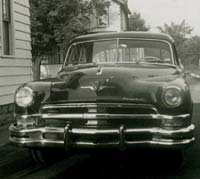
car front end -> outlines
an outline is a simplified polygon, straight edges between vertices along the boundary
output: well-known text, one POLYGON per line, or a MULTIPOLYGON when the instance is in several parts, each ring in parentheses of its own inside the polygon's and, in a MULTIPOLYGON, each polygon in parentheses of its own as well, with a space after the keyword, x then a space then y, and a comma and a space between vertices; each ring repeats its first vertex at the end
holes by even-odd
POLYGON ((176 115, 164 115, 158 114, 156 110, 152 106, 144 105, 134 105, 125 103, 121 104, 117 103, 106 104, 102 103, 96 104, 82 104, 55 105, 48 105, 43 107, 44 110, 54 110, 58 109, 66 110, 69 108, 79 108, 81 112, 85 108, 92 112, 84 113, 62 114, 53 114, 25 115, 16 118, 17 122, 10 127, 11 134, 10 138, 11 142, 28 147, 63 147, 67 149, 75 147, 114 147, 122 149, 129 147, 152 147, 174 149, 181 149, 191 144, 194 140, 194 125, 189 125, 191 118, 190 114, 176 115), (111 108, 119 109, 134 110, 126 114, 122 113, 106 113, 94 112, 100 110, 104 111, 111 108), (152 113, 146 114, 134 114, 138 108, 152 113))
POLYGON ((10 141, 18 145, 31 148, 64 148, 68 150, 75 148, 118 148, 122 150, 133 147, 171 149, 182 149, 188 146, 194 142, 194 126, 192 123, 192 101, 188 85, 182 72, 178 67, 170 40, 161 39, 151 40, 152 36, 144 39, 140 37, 132 38, 132 34, 128 34, 131 38, 124 37, 120 40, 117 33, 115 41, 112 36, 110 41, 106 40, 107 36, 100 37, 104 40, 95 41, 90 38, 82 42, 83 38, 75 41, 68 50, 68 63, 58 74, 57 79, 52 79, 28 83, 22 86, 16 91, 15 98, 15 122, 10 128, 10 141), (75 51, 84 47, 80 54, 81 58, 74 58, 77 54, 75 51), (85 59, 91 59, 93 57, 93 63, 89 62, 84 62, 85 59), (156 56, 152 58, 152 53, 156 56), (90 54, 92 50, 94 54, 90 54))

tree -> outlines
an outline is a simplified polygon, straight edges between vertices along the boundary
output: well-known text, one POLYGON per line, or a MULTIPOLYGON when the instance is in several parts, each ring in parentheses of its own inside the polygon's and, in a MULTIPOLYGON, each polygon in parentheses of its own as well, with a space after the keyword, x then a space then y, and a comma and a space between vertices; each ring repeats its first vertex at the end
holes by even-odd
POLYGON ((106 0, 92 0, 88 1, 84 0, 30 0, 31 10, 31 19, 32 49, 32 53, 34 57, 42 56, 44 54, 53 50, 59 46, 66 46, 73 37, 77 35, 86 33, 90 29, 88 29, 90 21, 90 17, 94 12, 94 8, 99 15, 105 13, 105 7, 109 5, 106 0))
POLYGON ((134 12, 134 13, 130 15, 128 22, 128 31, 148 31, 149 29, 149 28, 146 24, 145 20, 142 18, 140 13, 134 12))
POLYGON ((180 37, 184 38, 189 35, 190 35, 193 30, 193 28, 192 28, 188 25, 187 24, 185 20, 181 20, 183 21, 179 24, 176 24, 173 22, 172 21, 170 25, 166 24, 164 24, 164 27, 158 27, 158 28, 161 32, 171 34, 169 35, 176 37, 174 38, 179 37, 180 37))
POLYGON ((184 50, 184 45, 185 41, 186 41, 193 30, 193 28, 188 25, 187 24, 185 20, 183 20, 180 24, 176 24, 173 22, 172 21, 170 25, 166 24, 165 23, 163 27, 158 27, 159 31, 163 33, 166 33, 173 37, 173 38, 175 41, 175 42, 177 49, 178 53, 181 58, 184 57, 185 49, 184 50))
POLYGON ((184 50, 183 62, 185 65, 186 66, 192 66, 197 68, 199 67, 200 51, 200 38, 199 36, 195 36, 191 38, 190 38, 184 42, 183 46, 184 50))

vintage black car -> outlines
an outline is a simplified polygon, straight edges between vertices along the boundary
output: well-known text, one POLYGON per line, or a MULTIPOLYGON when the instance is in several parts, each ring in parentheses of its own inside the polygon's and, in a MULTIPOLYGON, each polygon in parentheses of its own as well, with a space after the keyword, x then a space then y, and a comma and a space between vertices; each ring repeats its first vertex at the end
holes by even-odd
POLYGON ((68 49, 66 59, 56 78, 30 82, 23 85, 18 88, 15 95, 15 122, 10 128, 10 142, 29 148, 34 158, 40 160, 44 153, 51 148, 56 149, 62 148, 68 151, 83 148, 117 148, 123 150, 131 148, 148 148, 180 150, 192 144, 194 140, 194 126, 191 121, 192 117, 192 109, 193 105, 188 84, 186 80, 186 76, 177 55, 173 39, 169 36, 165 34, 159 34, 139 32, 112 32, 86 35, 75 38, 71 43, 68 49))

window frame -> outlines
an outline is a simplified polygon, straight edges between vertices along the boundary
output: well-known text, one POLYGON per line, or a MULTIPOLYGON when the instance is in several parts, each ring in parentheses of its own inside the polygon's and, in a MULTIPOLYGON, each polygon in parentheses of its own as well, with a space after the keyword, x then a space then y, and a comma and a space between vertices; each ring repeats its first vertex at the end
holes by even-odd
POLYGON ((1 49, 0 54, 0 56, 7 57, 14 57, 15 51, 14 35, 14 31, 13 14, 13 2, 14 4, 13 0, 4 0, 9 2, 9 8, 8 12, 9 14, 9 18, 8 20, 4 20, 3 7, 3 0, 2 1, 0 4, 0 27, 1 25, 0 34, 1 32, 0 37, 1 35, 0 44, 1 49), (9 39, 8 46, 9 44, 9 49, 8 53, 5 53, 5 49, 4 42, 5 38, 4 37, 4 22, 7 22, 9 27, 8 28, 9 39))
POLYGON ((101 15, 97 15, 97 28, 108 28, 110 24, 110 13, 109 9, 110 9, 109 6, 106 10, 106 14, 101 15), (100 22, 100 18, 103 18, 103 20, 106 20, 106 24, 104 25, 102 24, 101 26, 100 22), (104 17, 105 16, 107 17, 104 17))
MULTIPOLYGON (((166 40, 159 39, 143 38, 131 38, 121 37, 119 38, 107 38, 103 39, 105 38, 94 40, 85 40, 77 42, 74 43, 72 40, 72 42, 69 46, 67 50, 67 51, 64 62, 62 66, 62 68, 67 66, 69 65, 68 62, 68 56, 71 49, 74 45, 85 43, 92 42, 97 42, 104 41, 117 40, 117 49, 119 49, 119 41, 123 39, 124 40, 136 40, 149 41, 162 42, 168 44, 169 48, 170 48, 172 66, 176 66, 177 64, 177 59, 175 55, 175 52, 173 48, 173 44, 170 42, 166 40)), ((117 53, 117 58, 116 56, 117 60, 119 57, 119 53, 117 53)))

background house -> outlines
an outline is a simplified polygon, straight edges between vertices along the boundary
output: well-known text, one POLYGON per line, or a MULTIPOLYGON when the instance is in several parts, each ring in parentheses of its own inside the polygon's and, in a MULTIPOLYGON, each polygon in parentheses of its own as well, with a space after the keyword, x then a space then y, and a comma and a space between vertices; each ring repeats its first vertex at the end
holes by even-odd
POLYGON ((108 0, 110 4, 110 5, 107 9, 107 13, 103 15, 99 16, 97 13, 96 16, 91 16, 91 27, 90 25, 91 32, 111 31, 126 31, 128 27, 128 15, 130 12, 128 8, 128 4, 127 0, 108 0))
POLYGON ((1 122, 3 117, 2 113, 6 113, 9 109, 14 100, 14 93, 17 87, 21 84, 28 81, 32 80, 32 66, 31 57, 32 59, 31 50, 30 13, 29 0, 1 0, 0 3, 0 119, 1 122))
MULTIPOLYGON (((128 1, 126 0, 108 0, 110 5, 109 6, 106 10, 107 13, 103 15, 98 15, 95 11, 94 13, 90 18, 91 23, 90 24, 89 28, 91 33, 99 32, 114 31, 126 31, 128 28, 128 16, 130 12, 128 8, 128 1)), ((41 68, 41 74, 42 78, 47 78, 52 76, 56 76, 57 72, 61 66, 62 65, 58 63, 63 63, 65 56, 63 52, 64 51, 58 51, 57 49, 51 54, 47 54, 47 55, 43 57, 41 68)), ((88 1, 90 0, 85 0, 88 1)))

